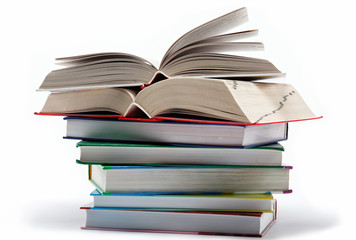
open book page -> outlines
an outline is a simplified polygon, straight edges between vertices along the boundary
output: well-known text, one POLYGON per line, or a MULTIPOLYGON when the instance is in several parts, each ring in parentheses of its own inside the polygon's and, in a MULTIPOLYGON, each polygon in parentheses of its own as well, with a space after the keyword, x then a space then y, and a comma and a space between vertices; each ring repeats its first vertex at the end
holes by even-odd
POLYGON ((227 42, 236 41, 247 38, 254 37, 258 35, 258 30, 256 29, 252 30, 243 31, 239 32, 235 32, 226 34, 218 35, 210 37, 196 41, 181 48, 179 51, 189 46, 195 45, 203 43, 216 42, 227 42))
POLYGON ((135 55, 126 53, 112 52, 105 52, 101 53, 97 53, 81 55, 66 57, 56 58, 57 64, 70 66, 73 65, 89 64, 96 61, 101 62, 105 62, 105 60, 115 59, 127 62, 130 62, 140 64, 145 64, 156 70, 157 70, 155 66, 152 63, 145 59, 135 55))
POLYGON ((197 27, 185 34, 174 43, 168 50, 162 60, 161 64, 160 69, 168 62, 170 57, 174 52, 187 45, 198 40, 199 40, 216 35, 218 35, 231 29, 239 25, 248 21, 247 8, 241 8, 236 10, 217 18, 197 27))
POLYGON ((97 53, 70 57, 57 58, 57 63, 66 67, 52 71, 46 76, 39 89, 55 92, 100 88, 127 87, 148 85, 161 80, 178 76, 253 80, 278 76, 282 74, 272 63, 256 58, 241 57, 227 54, 227 52, 245 51, 258 50, 263 50, 263 44, 258 42, 239 42, 240 39, 255 36, 258 30, 253 30, 223 34, 225 32, 248 20, 246 8, 241 8, 210 21, 190 31, 177 40, 167 52, 162 61, 159 69, 145 59, 131 54, 116 52, 97 53))
POLYGON ((258 76, 265 77, 281 76, 283 75, 269 60, 234 55, 215 53, 191 53, 191 54, 182 56, 178 59, 174 60, 167 65, 167 69, 163 71, 168 75, 173 76, 196 77, 222 78, 227 79, 242 78, 247 77, 258 78, 258 76))
MULTIPOLYGON (((220 52, 241 51, 261 51, 264 49, 264 45, 262 43, 258 42, 206 42, 195 45, 194 45, 184 48, 184 51, 178 51, 175 53, 171 55, 171 61, 175 60, 179 60, 180 57, 187 57, 191 54, 204 53, 216 53, 220 52)), ((164 68, 161 70, 164 71, 164 68)))
POLYGON ((61 58, 57 58, 58 63, 68 67, 55 70, 49 73, 39 88, 40 90, 57 91, 64 91, 94 88, 116 87, 141 86, 149 81, 157 71, 154 65, 144 59, 134 55, 125 53, 112 53, 100 53, 61 58))
POLYGON ((316 117, 306 104, 295 88, 289 84, 273 83, 261 83, 241 81, 229 81, 223 80, 230 91, 231 94, 242 110, 250 122, 261 123, 284 121, 289 121, 313 118, 316 117))
POLYGON ((136 95, 136 92, 132 90, 121 88, 103 88, 105 89, 100 89, 77 91, 72 91, 56 93, 52 93, 49 95, 45 104, 41 111, 43 113, 53 113, 57 114, 74 113, 97 112, 114 112, 121 115, 125 113, 127 109, 134 100, 136 95))
POLYGON ((187 55, 194 53, 222 52, 231 51, 244 51, 259 50, 263 50, 264 48, 263 44, 258 42, 234 42, 245 38, 252 37, 258 35, 258 30, 248 30, 250 31, 237 32, 233 33, 214 36, 199 40, 184 46, 176 51, 170 55, 169 61, 167 61, 163 67, 162 65, 160 71, 167 71, 164 69, 169 69, 169 64, 173 61, 179 59, 179 57, 187 55))
POLYGON ((188 78, 179 77, 161 81, 150 86, 142 90, 136 97, 135 101, 124 116, 132 117, 132 110, 139 108, 151 118, 164 114, 174 115, 179 114, 219 119, 241 122, 248 122, 248 120, 243 114, 237 103, 233 99, 223 81, 219 80, 206 79, 202 78, 188 78))

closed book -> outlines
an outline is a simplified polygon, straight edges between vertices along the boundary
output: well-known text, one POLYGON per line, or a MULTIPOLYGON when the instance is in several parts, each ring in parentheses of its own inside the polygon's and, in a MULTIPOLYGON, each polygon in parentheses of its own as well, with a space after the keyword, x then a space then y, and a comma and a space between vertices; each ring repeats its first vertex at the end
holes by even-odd
POLYGON ((288 166, 221 166, 187 165, 177 166, 168 165, 164 166, 113 166, 89 165, 89 178, 99 191, 105 194, 117 192, 133 192, 180 193, 191 193, 198 192, 202 193, 213 192, 228 192, 251 193, 282 192, 289 192, 289 170, 292 168, 288 166))
POLYGON ((86 211, 86 223, 82 229, 127 231, 140 232, 178 233, 190 234, 209 235, 236 235, 260 237, 264 235, 276 220, 276 212, 235 212, 213 211, 209 212, 203 211, 169 211, 147 210, 122 210, 99 208, 92 208, 87 206, 81 208, 86 211))
POLYGON ((283 146, 279 143, 271 144, 245 149, 233 147, 214 147, 192 146, 179 146, 163 145, 110 142, 79 141, 76 146, 80 149, 80 158, 78 162, 83 163, 114 165, 121 164, 125 165, 134 164, 182 164, 229 165, 259 165, 276 166, 282 164, 282 154, 284 150, 283 146))
POLYGON ((67 129, 65 138, 76 139, 102 141, 137 142, 142 143, 156 143, 186 145, 225 146, 248 147, 276 142, 287 139, 288 126, 287 123, 244 125, 227 122, 218 122, 206 121, 194 122, 172 121, 134 120, 124 120, 109 118, 64 117, 67 122, 67 129))
POLYGON ((274 199, 272 194, 268 193, 262 194, 164 194, 144 193, 146 194, 138 193, 125 193, 101 194, 98 190, 94 190, 91 194, 93 198, 93 207, 98 208, 132 209, 142 209, 151 210, 153 209, 181 211, 193 210, 206 211, 234 211, 257 212, 269 212, 274 210, 274 204, 276 200, 274 199))

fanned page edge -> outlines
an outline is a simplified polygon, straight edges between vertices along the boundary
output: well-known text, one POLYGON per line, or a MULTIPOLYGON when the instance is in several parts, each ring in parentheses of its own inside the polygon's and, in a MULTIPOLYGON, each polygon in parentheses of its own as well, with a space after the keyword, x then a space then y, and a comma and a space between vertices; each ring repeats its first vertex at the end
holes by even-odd
POLYGON ((56 58, 55 60, 57 65, 65 65, 69 64, 69 65, 74 62, 82 61, 86 59, 104 57, 119 55, 125 56, 129 59, 133 59, 138 60, 135 62, 140 62, 148 64, 148 65, 157 70, 158 70, 156 66, 151 62, 146 59, 141 57, 137 55, 132 54, 123 52, 98 52, 96 53, 87 54, 81 55, 77 55, 73 56, 56 58))
MULTIPOLYGON (((218 23, 219 27, 215 27, 213 33, 207 34, 203 38, 209 37, 220 34, 220 33, 225 32, 232 28, 244 23, 248 21, 247 7, 243 7, 223 15, 198 26, 183 35, 173 43, 167 51, 162 59, 159 69, 161 69, 165 66, 164 62, 166 62, 170 55, 170 54, 178 49, 196 41, 195 37, 189 41, 186 40, 193 35, 200 30, 200 31, 204 30, 208 26, 208 28, 212 28, 210 25, 218 23), (224 22, 226 23, 226 19, 230 19, 235 21, 222 27, 224 22), (235 14, 238 14, 238 18, 231 17, 235 14), (185 41, 182 46, 178 45, 183 42, 184 39, 185 41)), ((198 40, 202 38, 201 35, 198 40)))
POLYGON ((49 88, 37 88, 36 91, 41 92, 64 92, 73 91, 88 90, 102 88, 112 88, 119 87, 123 88, 128 87, 140 87, 144 85, 143 83, 133 83, 131 84, 115 84, 109 85, 91 86, 73 87, 67 87, 49 88))
MULTIPOLYGON (((100 60, 92 60, 95 58, 102 58, 101 61, 106 61, 110 56, 112 57, 116 55, 122 56, 121 59, 133 59, 136 64, 144 65, 149 67, 152 71, 146 71, 155 76, 158 69, 153 63, 141 57, 136 55, 123 52, 99 52, 95 53, 65 57, 56 58, 55 60, 57 65, 62 65, 67 67, 61 68, 63 69, 72 68, 70 67, 80 66, 81 62, 92 58, 91 63, 94 62, 98 63, 100 60)), ((87 90, 97 88, 103 88, 126 87, 138 87, 143 86, 151 80, 148 78, 143 81, 136 83, 115 83, 113 84, 109 83, 100 85, 88 86, 74 86, 60 87, 62 86, 54 87, 42 87, 46 82, 47 78, 54 70, 47 75, 41 84, 36 90, 37 91, 61 92, 68 91, 83 90, 87 90)), ((61 70, 60 68, 56 70, 61 70)))

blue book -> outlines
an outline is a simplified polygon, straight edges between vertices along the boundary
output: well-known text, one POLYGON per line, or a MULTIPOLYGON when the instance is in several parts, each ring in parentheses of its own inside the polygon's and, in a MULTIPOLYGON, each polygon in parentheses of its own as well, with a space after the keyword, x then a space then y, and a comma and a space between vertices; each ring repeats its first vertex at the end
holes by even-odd
POLYGON ((273 143, 287 139, 288 127, 287 123, 245 125, 228 122, 217 122, 203 121, 195 122, 173 121, 161 121, 135 120, 123 120, 110 118, 65 117, 67 124, 67 130, 65 138, 70 139, 76 139, 100 141, 113 141, 133 143, 150 143, 159 144, 182 145, 219 146, 241 147, 246 148, 273 143))

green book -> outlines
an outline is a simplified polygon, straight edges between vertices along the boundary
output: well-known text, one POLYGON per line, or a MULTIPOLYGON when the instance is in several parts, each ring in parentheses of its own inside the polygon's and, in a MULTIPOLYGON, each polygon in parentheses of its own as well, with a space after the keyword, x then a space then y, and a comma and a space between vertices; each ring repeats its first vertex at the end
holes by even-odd
POLYGON ((293 168, 289 166, 227 166, 189 165, 143 166, 113 166, 89 165, 89 179, 102 194, 123 193, 175 193, 233 193, 255 193, 278 192, 289 193, 289 171, 293 168))

